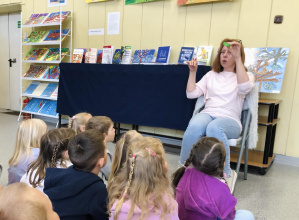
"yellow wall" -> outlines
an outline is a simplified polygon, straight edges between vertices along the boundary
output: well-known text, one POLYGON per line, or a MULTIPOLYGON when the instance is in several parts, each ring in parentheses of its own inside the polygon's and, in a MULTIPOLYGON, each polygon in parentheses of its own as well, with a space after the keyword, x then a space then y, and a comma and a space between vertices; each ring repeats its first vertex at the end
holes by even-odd
MULTIPOLYGON (((166 0, 126 6, 123 0, 86 4, 84 0, 67 0, 67 5, 62 9, 74 11, 73 28, 73 48, 83 48, 94 47, 101 48, 105 45, 113 44, 116 49, 122 45, 132 45, 134 50, 148 48, 158 48, 158 46, 168 45, 172 47, 170 62, 176 63, 181 46, 214 45, 214 57, 219 43, 225 37, 242 39, 245 47, 290 47, 290 52, 281 93, 277 94, 261 94, 262 98, 283 99, 279 111, 280 120, 277 128, 274 152, 290 156, 299 157, 299 140, 295 138, 298 133, 296 126, 299 122, 299 90, 297 77, 299 69, 299 12, 299 0, 238 0, 200 4, 185 6, 176 6, 176 0, 166 0), (106 35, 107 17, 108 12, 120 12, 120 35, 106 35), (88 36, 88 28, 105 28, 105 36, 88 36), (284 15, 283 24, 273 24, 275 15, 284 15)), ((5 4, 23 2, 23 19, 29 18, 30 14, 55 11, 59 9, 47 7, 47 0, 2 0, 0 4, 5 4)), ((141 127, 142 129, 181 137, 184 132, 165 129, 141 127)), ((258 149, 263 150, 265 134, 265 128, 259 127, 259 138, 258 149)), ((263 107, 260 112, 265 115, 267 110, 263 107)))

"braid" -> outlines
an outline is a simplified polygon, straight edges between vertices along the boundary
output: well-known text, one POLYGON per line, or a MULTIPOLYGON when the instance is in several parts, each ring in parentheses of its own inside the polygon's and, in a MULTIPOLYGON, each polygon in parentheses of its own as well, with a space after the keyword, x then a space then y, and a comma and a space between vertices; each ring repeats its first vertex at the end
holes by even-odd
POLYGON ((115 214, 114 219, 117 220, 118 216, 118 214, 121 208, 127 193, 129 188, 131 184, 132 179, 135 165, 136 159, 136 155, 133 155, 133 158, 130 165, 130 170, 128 182, 126 187, 125 188, 124 192, 122 196, 117 204, 115 208, 115 214))
POLYGON ((58 150, 60 146, 60 141, 58 144, 54 146, 53 153, 51 161, 52 165, 52 167, 56 167, 56 157, 58 150))
POLYGON ((68 128, 72 128, 73 126, 73 119, 71 118, 70 117, 69 122, 68 128))

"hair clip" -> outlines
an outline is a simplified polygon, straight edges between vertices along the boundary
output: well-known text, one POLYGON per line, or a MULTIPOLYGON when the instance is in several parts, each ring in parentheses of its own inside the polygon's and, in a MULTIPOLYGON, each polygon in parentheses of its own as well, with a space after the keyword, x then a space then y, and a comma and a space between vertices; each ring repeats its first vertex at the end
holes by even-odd
POLYGON ((122 194, 124 195, 121 197, 125 198, 126 194, 122 194))
POLYGON ((136 158, 136 155, 131 155, 135 158, 136 158))
POLYGON ((151 149, 146 147, 145 149, 153 156, 156 157, 156 153, 152 150, 151 149))
POLYGON ((124 138, 127 136, 124 134, 123 137, 124 138))
POLYGON ((76 118, 76 116, 74 116, 73 115, 72 120, 75 120, 76 118))

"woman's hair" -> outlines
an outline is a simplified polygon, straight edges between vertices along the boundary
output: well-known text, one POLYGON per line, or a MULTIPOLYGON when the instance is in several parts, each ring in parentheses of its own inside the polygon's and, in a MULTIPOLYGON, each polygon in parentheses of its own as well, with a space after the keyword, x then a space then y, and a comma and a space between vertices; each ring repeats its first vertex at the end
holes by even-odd
POLYGON ((213 176, 218 176, 223 177, 223 173, 224 163, 226 155, 224 146, 222 142, 215 138, 211 137, 203 137, 194 144, 189 157, 185 162, 184 166, 178 169, 172 176, 172 185, 175 190, 180 180, 184 173, 186 168, 191 164, 198 170, 208 175, 213 176))
POLYGON ((26 160, 31 156, 31 152, 30 148, 39 148, 42 135, 45 134, 46 130, 47 130, 47 126, 45 122, 39 119, 27 119, 20 124, 17 131, 15 148, 14 151, 13 155, 10 159, 9 162, 10 167, 12 165, 16 166, 20 161, 21 156, 24 155, 26 160))
POLYGON ((27 171, 27 175, 29 175, 29 181, 31 185, 35 188, 38 186, 45 177, 46 168, 52 167, 56 167, 58 161, 60 163, 59 165, 66 168, 67 166, 65 162, 62 157, 65 150, 66 152, 69 139, 75 135, 75 131, 70 128, 62 128, 58 129, 54 129, 49 131, 43 135, 41 139, 40 152, 38 158, 30 164, 27 171), (34 174, 34 170, 37 172, 34 174))
POLYGON ((115 177, 119 172, 123 166, 123 165, 126 161, 127 157, 127 151, 129 144, 138 139, 142 138, 142 135, 136 131, 134 130, 130 130, 125 133, 122 136, 117 142, 115 145, 115 148, 114 155, 111 167, 111 170, 108 183, 108 189, 109 187, 109 186, 115 177))
MULTIPOLYGON (((231 39, 227 38, 223 40, 222 40, 220 44, 216 58, 215 58, 212 66, 212 70, 215 72, 219 73, 223 71, 223 68, 220 61, 220 57, 223 46, 223 42, 239 42, 241 46, 240 51, 241 49, 241 59, 244 66, 245 58, 245 54, 244 47, 241 40, 235 39, 231 39)), ((234 70, 236 73, 236 66, 234 70)))
POLYGON ((91 118, 90 118, 86 124, 86 130, 95 129, 99 131, 104 134, 108 135, 108 131, 109 129, 113 124, 112 120, 109 117, 105 116, 95 116, 91 118))
POLYGON ((97 130, 93 129, 94 130, 89 130, 78 134, 71 138, 68 145, 68 150, 70 159, 76 169, 86 172, 89 172, 93 170, 99 158, 104 158, 106 153, 105 135, 97 130))
POLYGON ((78 133, 82 132, 80 128, 83 126, 85 126, 87 122, 92 116, 91 114, 86 112, 81 112, 83 113, 79 113, 75 115, 69 119, 69 123, 68 127, 73 129, 77 133, 78 133))
POLYGON ((114 219, 118 218, 119 213, 124 201, 129 199, 131 203, 131 207, 128 213, 127 219, 131 219, 136 205, 141 211, 140 220, 145 219, 149 213, 150 207, 154 207, 154 211, 158 211, 161 212, 161 219, 165 219, 165 215, 171 213, 175 205, 169 204, 167 197, 172 197, 169 185, 169 180, 167 176, 166 158, 162 143, 157 139, 150 137, 145 137, 132 142, 127 152, 127 160, 122 170, 115 178, 108 192, 109 199, 108 210, 110 210, 114 203, 116 203, 114 219))

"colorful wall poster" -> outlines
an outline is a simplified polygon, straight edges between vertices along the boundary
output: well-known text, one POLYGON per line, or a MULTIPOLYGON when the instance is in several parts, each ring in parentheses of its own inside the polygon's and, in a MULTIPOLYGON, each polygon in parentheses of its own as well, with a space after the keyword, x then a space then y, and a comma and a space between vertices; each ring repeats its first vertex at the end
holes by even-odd
POLYGON ((189 4, 204 3, 210 2, 221 1, 228 1, 226 0, 178 0, 177 3, 177 5, 185 5, 189 4))
POLYGON ((86 3, 92 3, 101 2, 110 1, 108 0, 86 0, 86 3))
POLYGON ((289 52, 289 48, 281 48, 271 47, 269 48, 245 48, 245 65, 248 69, 248 71, 253 73, 255 77, 255 81, 259 89, 259 92, 268 93, 280 93, 286 66, 288 56, 289 52))
POLYGON ((48 7, 61 6, 68 4, 67 3, 67 1, 65 0, 48 0, 48 7))
POLYGON ((143 3, 155 1, 156 0, 125 0, 125 5, 134 4, 143 3))

